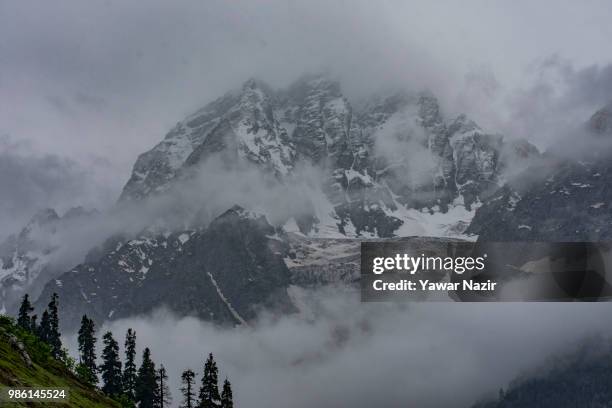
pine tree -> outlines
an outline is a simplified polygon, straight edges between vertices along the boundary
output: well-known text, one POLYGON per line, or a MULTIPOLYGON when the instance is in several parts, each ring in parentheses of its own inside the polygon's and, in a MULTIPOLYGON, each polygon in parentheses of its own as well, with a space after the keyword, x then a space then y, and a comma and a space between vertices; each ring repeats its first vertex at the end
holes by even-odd
POLYGON ((131 401, 135 401, 135 393, 137 370, 135 362, 136 352, 136 332, 130 328, 126 332, 125 347, 125 365, 123 377, 123 384, 124 392, 131 401))
POLYGON ((35 334, 36 334, 38 330, 37 321, 37 316, 35 313, 31 318, 30 327, 30 331, 35 334))
POLYGON ((233 397, 232 393, 231 384, 228 380, 227 377, 223 383, 223 387, 221 395, 221 408, 233 408, 233 397))
POLYGON ((106 332, 103 337, 104 348, 102 354, 103 363, 100 367, 104 384, 102 387, 102 391, 108 395, 114 397, 119 397, 122 392, 121 367, 122 367, 119 355, 119 347, 117 342, 113 337, 111 332, 106 332))
POLYGON ((157 372, 156 379, 157 382, 155 404, 156 408, 164 408, 168 407, 171 402, 171 396, 167 381, 168 381, 168 377, 167 372, 165 368, 162 364, 157 372))
POLYGON ((151 358, 150 352, 149 348, 145 348, 142 359, 142 363, 138 371, 138 374, 136 382, 136 400, 139 408, 155 408, 156 385, 157 386, 155 365, 151 358))
POLYGON ((25 294, 19 309, 18 316, 17 324, 21 327, 26 330, 31 330, 31 324, 32 326, 31 320, 30 313, 34 311, 34 309, 31 304, 29 300, 29 295, 25 294))
POLYGON ((80 328, 78 334, 78 344, 80 361, 79 376, 89 384, 97 384, 97 373, 95 345, 97 341, 95 335, 95 325, 92 319, 90 319, 85 315, 83 315, 80 328))
POLYGON ((57 293, 53 293, 50 303, 48 304, 49 316, 49 330, 48 337, 47 341, 51 347, 51 353, 56 359, 60 359, 62 356, 62 350, 61 335, 59 329, 58 299, 57 293))
POLYGON ((195 380, 195 374, 190 368, 182 372, 181 378, 182 384, 181 391, 184 398, 183 403, 180 408, 195 408, 195 394, 193 388, 195 380))
POLYGON ((42 315, 41 322, 39 326, 38 327, 37 334, 40 339, 45 343, 49 343, 50 333, 51 328, 50 327, 50 316, 47 309, 45 309, 42 315))
POLYGON ((204 371, 202 379, 202 383, 199 394, 199 408, 217 408, 220 402, 220 398, 218 386, 218 369, 213 357, 212 353, 210 353, 204 367, 204 371))

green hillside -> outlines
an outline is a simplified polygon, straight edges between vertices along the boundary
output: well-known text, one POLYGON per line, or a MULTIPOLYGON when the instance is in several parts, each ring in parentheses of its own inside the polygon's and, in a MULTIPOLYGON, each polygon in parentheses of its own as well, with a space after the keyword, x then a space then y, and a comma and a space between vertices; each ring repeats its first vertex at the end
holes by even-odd
POLYGON ((48 347, 32 335, 14 325, 13 320, 0 314, 0 388, 9 387, 30 387, 65 388, 69 389, 69 398, 67 403, 24 403, 0 403, 2 406, 13 407, 31 407, 42 406, 49 407, 56 406, 60 407, 105 408, 120 407, 116 402, 108 398, 94 388, 79 381, 76 376, 69 371, 63 363, 52 358, 48 347), (30 367, 28 360, 28 356, 32 362, 30 367), (23 344, 23 351, 19 348, 23 344))

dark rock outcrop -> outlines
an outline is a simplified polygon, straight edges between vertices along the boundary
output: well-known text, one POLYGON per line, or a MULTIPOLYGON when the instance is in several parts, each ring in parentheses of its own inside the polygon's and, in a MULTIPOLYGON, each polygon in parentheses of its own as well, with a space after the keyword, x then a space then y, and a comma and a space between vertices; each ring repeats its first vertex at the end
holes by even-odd
POLYGON ((192 315, 220 324, 244 324, 256 317, 258 310, 263 309, 285 313, 294 310, 286 291, 291 276, 283 260, 285 245, 276 237, 277 231, 262 217, 253 215, 238 207, 234 207, 217 218, 205 229, 142 237, 117 244, 115 248, 94 262, 81 264, 48 283, 39 299, 37 307, 43 308, 48 297, 55 291, 59 294, 63 329, 73 329, 84 313, 100 324, 105 321, 146 313, 163 306, 180 316, 192 315))
POLYGON ((569 152, 555 148, 536 163, 493 194, 482 207, 478 209, 467 232, 478 235, 480 240, 501 241, 606 241, 612 239, 612 139, 608 124, 612 122, 612 114, 609 108, 604 108, 593 115, 583 128, 576 130, 573 139, 559 145, 576 147, 569 152))

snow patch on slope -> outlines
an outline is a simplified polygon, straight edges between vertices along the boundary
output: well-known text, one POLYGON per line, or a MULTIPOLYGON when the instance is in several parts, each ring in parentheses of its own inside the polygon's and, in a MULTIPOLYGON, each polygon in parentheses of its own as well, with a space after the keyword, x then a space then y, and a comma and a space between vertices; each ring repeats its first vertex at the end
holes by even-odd
POLYGON ((218 285, 212 274, 210 272, 206 272, 209 277, 219 296, 226 305, 231 314, 242 324, 246 326, 248 326, 248 324, 238 313, 233 307, 226 297, 224 295, 218 285))

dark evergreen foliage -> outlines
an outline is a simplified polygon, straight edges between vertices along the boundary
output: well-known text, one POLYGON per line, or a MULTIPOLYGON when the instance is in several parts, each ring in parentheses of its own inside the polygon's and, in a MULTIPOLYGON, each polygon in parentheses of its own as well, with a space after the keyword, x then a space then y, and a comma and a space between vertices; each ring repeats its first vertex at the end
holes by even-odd
POLYGON ((232 392, 231 385, 228 379, 226 378, 223 384, 223 386, 221 396, 221 408, 233 408, 233 397, 232 392))
POLYGON ((108 395, 114 397, 119 397, 122 393, 122 366, 119 355, 119 347, 117 342, 113 337, 111 332, 106 332, 103 337, 104 348, 102 354, 103 361, 100 369, 103 382, 102 391, 108 395))
POLYGON ((156 390, 157 385, 155 364, 152 360, 149 348, 145 348, 142 359, 142 363, 139 369, 136 384, 136 401, 139 405, 139 408, 155 408, 156 390))
POLYGON ((48 342, 51 348, 51 353, 56 359, 60 359, 63 355, 61 339, 61 335, 59 330, 59 326, 58 297, 57 293, 53 293, 50 303, 48 304, 49 322, 48 337, 46 341, 48 342))
POLYGON ((202 383, 199 394, 199 408, 217 408, 220 403, 220 398, 218 386, 218 369, 213 357, 212 352, 205 363, 202 381, 202 383))
POLYGON ((587 407, 592 408, 609 407, 612 400, 612 357, 612 344, 606 344, 602 345, 595 340, 586 342, 577 352, 567 355, 557 356, 536 372, 512 382, 506 390, 500 389, 497 400, 475 404, 472 408, 564 408, 587 407))
POLYGON ((84 314, 81 321, 81 326, 78 333, 78 343, 80 363, 79 376, 85 381, 90 384, 96 384, 98 380, 97 377, 97 371, 95 345, 97 341, 95 334, 95 325, 92 319, 90 319, 84 314))
POLYGON ((135 401, 135 394, 137 374, 137 369, 135 361, 136 355, 136 332, 130 328, 127 331, 124 346, 125 344, 125 366, 123 376, 123 384, 124 392, 131 401, 135 401))
MULTIPOLYGON (((135 358, 136 352, 136 332, 131 328, 126 332, 125 347, 126 364, 124 373, 119 354, 119 346, 111 332, 106 332, 103 337, 102 364, 98 368, 96 362, 96 333, 94 321, 83 314, 78 335, 79 363, 75 368, 73 360, 62 347, 59 329, 58 296, 55 292, 43 313, 39 326, 36 322, 38 316, 29 314, 34 310, 27 294, 23 298, 17 321, 18 326, 31 332, 32 339, 46 343, 46 349, 55 358, 62 362, 82 380, 92 385, 98 382, 97 371, 101 372, 103 384, 102 391, 126 408, 167 408, 171 402, 171 393, 169 388, 167 371, 162 364, 157 371, 149 349, 145 347, 140 368, 136 370, 135 358)), ((198 400, 194 390, 196 374, 189 368, 181 374, 183 402, 180 408, 234 408, 231 383, 225 378, 221 394, 219 394, 218 377, 218 367, 211 352, 205 363, 198 400)))
POLYGON ((29 314, 34 311, 34 309, 31 304, 29 300, 29 295, 25 294, 21 303, 18 314, 17 325, 26 330, 31 330, 32 324, 32 319, 29 314))
POLYGON ((181 378, 182 384, 181 391, 183 395, 183 403, 180 408, 196 408, 196 401, 194 388, 195 378, 195 374, 190 368, 182 372, 181 378))
POLYGON ((50 332, 51 328, 50 325, 50 314, 49 316, 48 310, 45 309, 42 315, 41 322, 37 330, 37 334, 40 339, 41 340, 46 343, 49 344, 50 332))
POLYGON ((168 377, 167 372, 165 368, 162 364, 157 372, 156 379, 157 383, 156 390, 156 408, 167 408, 171 402, 171 395, 168 384, 168 377))
POLYGON ((31 321, 30 330, 32 333, 37 333, 38 328, 37 323, 37 315, 35 314, 31 317, 31 321))

